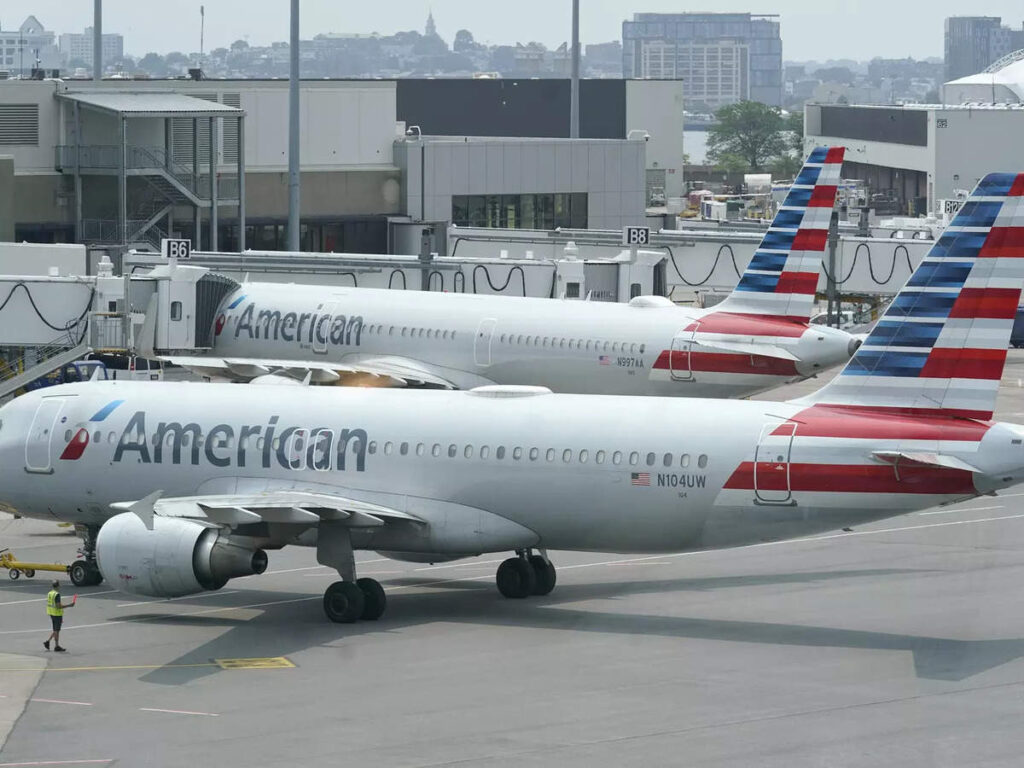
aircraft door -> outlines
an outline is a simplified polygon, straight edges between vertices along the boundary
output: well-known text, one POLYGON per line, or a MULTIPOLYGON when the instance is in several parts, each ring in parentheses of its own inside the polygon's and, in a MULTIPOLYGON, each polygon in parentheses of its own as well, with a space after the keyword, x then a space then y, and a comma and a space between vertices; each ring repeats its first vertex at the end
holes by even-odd
POLYGON ((671 379, 675 381, 690 381, 694 379, 691 362, 691 355, 694 338, 699 326, 698 322, 691 331, 681 331, 673 338, 670 353, 669 367, 671 379))
POLYGON ((487 367, 491 365, 491 346, 493 334, 496 327, 497 321, 495 318, 484 318, 480 322, 474 341, 474 359, 477 366, 483 367, 487 367))
POLYGON ((318 318, 314 327, 312 349, 315 354, 327 354, 330 332, 338 302, 334 301, 328 301, 323 304, 318 314, 318 318))
MULTIPOLYGON (((50 397, 42 399, 36 410, 28 435, 25 448, 25 471, 36 473, 53 473, 51 454, 53 444, 54 434, 59 428, 59 417, 67 398, 59 397, 50 397)), ((77 435, 72 439, 78 439, 77 435)))
POLYGON ((755 453, 754 468, 754 477, 755 503, 770 504, 796 504, 792 499, 791 488, 790 461, 792 444, 797 424, 791 421, 767 423, 762 429, 755 453))

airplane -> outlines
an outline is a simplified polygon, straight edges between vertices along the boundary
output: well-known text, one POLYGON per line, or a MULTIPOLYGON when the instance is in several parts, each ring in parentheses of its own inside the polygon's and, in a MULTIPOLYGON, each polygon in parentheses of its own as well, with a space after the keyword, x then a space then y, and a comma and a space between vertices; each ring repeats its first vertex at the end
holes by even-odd
POLYGON ((839 376, 817 391, 789 402, 555 394, 539 386, 493 385, 465 391, 95 381, 63 385, 27 394, 0 408, 0 509, 31 517, 72 521, 86 530, 86 559, 75 564, 89 581, 101 576, 122 592, 158 597, 177 597, 220 588, 232 578, 264 572, 270 551, 289 545, 316 547, 318 562, 339 572, 322 599, 326 616, 335 622, 378 619, 387 606, 383 587, 373 579, 358 577, 352 552, 367 549, 401 561, 440 562, 491 552, 513 551, 496 570, 497 589, 508 599, 548 594, 557 581, 548 550, 656 553, 722 548, 810 535, 994 493, 1024 480, 1024 425, 991 421, 1024 278, 1024 173, 986 175, 839 376))
POLYGON ((639 296, 627 304, 497 296, 247 282, 228 294, 215 315, 212 350, 204 355, 146 355, 184 366, 214 380, 250 380, 281 372, 299 379, 381 386, 415 385, 459 389, 498 384, 542 385, 560 393, 743 397, 815 374, 849 359, 861 339, 842 330, 809 324, 845 149, 821 147, 813 150, 733 293, 712 309, 683 308, 660 296, 639 296))

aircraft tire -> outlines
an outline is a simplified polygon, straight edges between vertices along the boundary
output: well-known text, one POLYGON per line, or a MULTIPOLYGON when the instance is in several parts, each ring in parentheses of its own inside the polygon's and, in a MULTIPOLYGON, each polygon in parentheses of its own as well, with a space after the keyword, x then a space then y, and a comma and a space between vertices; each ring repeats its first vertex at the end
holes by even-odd
POLYGON ((94 566, 90 566, 90 578, 89 585, 94 586, 100 585, 103 581, 103 576, 98 567, 94 566))
POLYGON ((358 578, 355 585, 362 591, 364 598, 364 605, 360 618, 364 620, 377 620, 382 616, 386 608, 386 597, 384 589, 374 578, 358 578))
POLYGON ((504 597, 514 599, 521 599, 533 594, 536 581, 536 576, 533 568, 526 559, 518 557, 514 557, 503 561, 497 570, 496 579, 496 584, 499 591, 504 597))
POLYGON ((20 576, 20 571, 14 567, 9 570, 9 577, 12 581, 17 580, 20 576))
POLYGON ((323 604, 325 613, 332 622, 341 623, 351 623, 360 618, 363 612, 365 601, 364 593, 357 585, 351 582, 338 581, 330 585, 324 593, 323 604))
POLYGON ((92 584, 92 570, 89 565, 85 560, 76 560, 70 567, 68 571, 71 582, 76 586, 88 586, 92 584))
POLYGON ((557 577, 554 565, 543 557, 539 555, 532 555, 527 559, 535 574, 535 585, 531 594, 535 596, 542 596, 550 594, 555 586, 557 577))
POLYGON ((36 575, 34 574, 36 573, 34 569, 25 569, 24 571, 24 575, 28 578, 32 578, 36 575))

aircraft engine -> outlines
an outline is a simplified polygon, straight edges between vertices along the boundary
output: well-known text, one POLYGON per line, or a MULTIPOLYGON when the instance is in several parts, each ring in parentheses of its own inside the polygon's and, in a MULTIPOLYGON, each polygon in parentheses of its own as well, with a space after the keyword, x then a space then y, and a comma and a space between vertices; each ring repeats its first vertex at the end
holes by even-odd
POLYGON ((263 573, 268 562, 266 552, 250 545, 246 539, 227 535, 220 529, 177 518, 154 517, 152 530, 147 529, 142 520, 134 513, 127 512, 112 517, 101 528, 97 538, 96 552, 99 568, 107 582, 123 592, 155 597, 177 597, 221 588, 232 578, 263 573))

